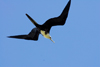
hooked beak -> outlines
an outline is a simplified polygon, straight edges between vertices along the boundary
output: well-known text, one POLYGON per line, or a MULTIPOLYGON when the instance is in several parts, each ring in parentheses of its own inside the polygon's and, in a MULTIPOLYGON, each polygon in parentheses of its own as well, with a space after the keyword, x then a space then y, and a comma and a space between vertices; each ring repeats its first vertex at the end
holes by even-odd
POLYGON ((51 38, 49 39, 54 43, 55 43, 51 38))

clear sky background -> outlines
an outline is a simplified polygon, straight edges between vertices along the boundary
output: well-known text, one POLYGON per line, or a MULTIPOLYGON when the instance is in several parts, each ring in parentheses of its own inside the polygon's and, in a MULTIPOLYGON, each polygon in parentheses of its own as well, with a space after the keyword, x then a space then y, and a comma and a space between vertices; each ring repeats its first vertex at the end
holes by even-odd
POLYGON ((67 19, 66 23, 64 26, 60 26, 52 27, 50 32, 51 38, 56 42, 54 43, 48 39, 44 38, 41 34, 39 37, 39 40, 37 41, 30 41, 26 40, 16 39, 7 38, 7 36, 24 34, 28 34, 31 30, 31 29, 35 27, 25 15, 25 13, 28 13, 37 23, 42 24, 48 19, 51 18, 59 16, 64 8, 68 2, 68 0, 0 0, 0 45, 0 67, 100 67, 100 0, 72 0, 68 18, 67 19))

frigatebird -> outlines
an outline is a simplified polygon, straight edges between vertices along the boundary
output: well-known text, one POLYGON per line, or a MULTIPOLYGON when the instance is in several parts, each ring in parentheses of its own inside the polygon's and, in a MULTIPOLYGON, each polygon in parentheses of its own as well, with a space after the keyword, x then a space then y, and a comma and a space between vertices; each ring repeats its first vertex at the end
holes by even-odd
POLYGON ((71 0, 69 0, 69 1, 60 15, 60 16, 48 19, 45 23, 41 25, 37 23, 27 14, 26 15, 29 19, 36 27, 32 29, 30 33, 26 35, 20 35, 10 36, 7 37, 11 38, 16 38, 20 39, 33 40, 37 41, 38 39, 39 34, 42 34, 45 38, 49 39, 53 42, 55 42, 51 39, 51 35, 50 37, 49 33, 52 26, 63 25, 64 25, 68 16, 70 6, 71 2, 71 0))

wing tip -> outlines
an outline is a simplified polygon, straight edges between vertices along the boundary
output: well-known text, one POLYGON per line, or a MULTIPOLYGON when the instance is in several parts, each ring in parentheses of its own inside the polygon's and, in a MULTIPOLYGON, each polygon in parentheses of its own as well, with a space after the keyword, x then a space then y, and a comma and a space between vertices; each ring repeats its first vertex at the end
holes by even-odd
POLYGON ((7 38, 14 38, 14 36, 7 36, 7 38))
POLYGON ((27 16, 29 14, 26 13, 25 15, 27 16))
POLYGON ((7 38, 11 38, 11 36, 7 36, 7 38))
POLYGON ((29 15, 26 13, 25 15, 29 18, 29 15))

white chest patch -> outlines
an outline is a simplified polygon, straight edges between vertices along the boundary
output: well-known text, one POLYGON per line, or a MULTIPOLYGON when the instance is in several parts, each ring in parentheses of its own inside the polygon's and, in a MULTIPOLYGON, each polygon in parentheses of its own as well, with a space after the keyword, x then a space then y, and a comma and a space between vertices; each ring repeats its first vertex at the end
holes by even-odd
POLYGON ((46 31, 40 30, 40 32, 45 38, 49 39, 54 43, 55 43, 51 38, 51 37, 48 32, 46 35, 45 32, 46 31))
POLYGON ((45 34, 45 31, 42 30, 40 31, 42 35, 46 38, 50 39, 52 37, 48 34, 50 33, 45 34))

